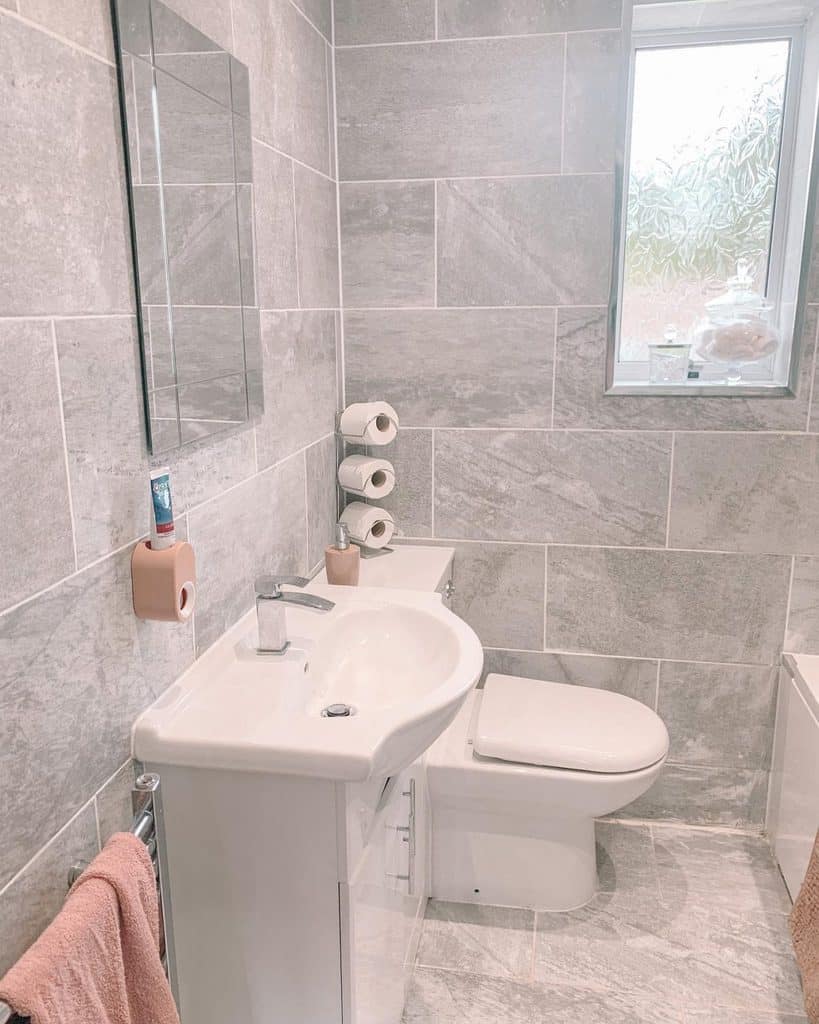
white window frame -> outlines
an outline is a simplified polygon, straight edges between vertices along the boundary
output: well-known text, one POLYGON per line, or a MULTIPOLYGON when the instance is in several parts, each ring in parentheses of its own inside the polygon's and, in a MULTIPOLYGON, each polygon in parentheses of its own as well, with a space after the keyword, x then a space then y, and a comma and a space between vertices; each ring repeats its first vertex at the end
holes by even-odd
POLYGON ((791 396, 796 393, 801 329, 805 313, 805 286, 809 262, 817 168, 811 168, 816 132, 816 82, 809 82, 810 72, 819 70, 819 28, 808 35, 804 25, 787 24, 726 29, 679 29, 632 33, 624 94, 622 153, 618 153, 616 183, 615 239, 607 362, 607 395, 677 395, 722 397, 791 396), (700 379, 683 384, 661 384, 649 382, 649 362, 620 361, 619 354, 624 278, 634 91, 637 54, 639 50, 758 41, 787 41, 790 47, 772 231, 767 296, 774 305, 783 341, 776 355, 773 375, 768 363, 743 367, 743 382, 727 385, 722 368, 703 366, 700 379))

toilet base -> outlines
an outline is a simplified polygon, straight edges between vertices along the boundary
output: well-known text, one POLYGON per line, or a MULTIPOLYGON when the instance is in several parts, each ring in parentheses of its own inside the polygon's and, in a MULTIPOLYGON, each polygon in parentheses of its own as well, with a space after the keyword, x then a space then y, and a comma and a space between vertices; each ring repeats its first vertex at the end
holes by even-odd
POLYGON ((523 821, 517 816, 438 806, 434 809, 431 894, 435 898, 449 901, 531 908, 544 911, 569 911, 587 903, 596 895, 597 883, 594 819, 552 819, 548 821, 523 821))

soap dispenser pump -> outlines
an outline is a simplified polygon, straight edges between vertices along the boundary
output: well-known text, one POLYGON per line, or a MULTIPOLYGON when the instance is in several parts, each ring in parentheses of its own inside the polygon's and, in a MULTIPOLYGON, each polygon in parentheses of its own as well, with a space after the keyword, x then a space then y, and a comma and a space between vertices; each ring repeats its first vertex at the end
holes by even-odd
POLYGON ((345 523, 337 522, 335 530, 335 544, 325 549, 325 564, 328 583, 332 585, 357 586, 359 581, 360 565, 360 549, 350 543, 349 529, 345 523))

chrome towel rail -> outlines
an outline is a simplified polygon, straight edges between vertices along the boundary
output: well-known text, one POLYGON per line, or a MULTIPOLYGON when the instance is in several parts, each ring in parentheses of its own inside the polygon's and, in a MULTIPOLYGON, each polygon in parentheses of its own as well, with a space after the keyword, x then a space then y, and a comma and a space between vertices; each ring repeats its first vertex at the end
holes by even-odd
MULTIPOLYGON (((166 959, 170 954, 170 922, 169 909, 162 897, 161 871, 158 856, 157 818, 160 813, 159 798, 160 776, 154 773, 144 773, 138 777, 132 790, 132 802, 134 814, 130 830, 135 836, 144 842, 152 859, 157 875, 160 898, 160 908, 166 959)), ((29 1019, 18 1016, 8 1004, 0 1000, 0 1024, 27 1024, 29 1019)), ((68 873, 68 886, 71 887, 85 868, 83 863, 71 867, 68 873)))

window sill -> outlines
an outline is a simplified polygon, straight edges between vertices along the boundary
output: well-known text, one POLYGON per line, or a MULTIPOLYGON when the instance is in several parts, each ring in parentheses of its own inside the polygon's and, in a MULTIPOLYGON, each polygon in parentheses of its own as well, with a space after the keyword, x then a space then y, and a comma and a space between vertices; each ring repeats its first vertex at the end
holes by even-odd
POLYGON ((790 386, 773 383, 747 382, 730 385, 718 381, 712 384, 698 380, 685 384, 671 384, 632 382, 611 384, 604 392, 605 396, 660 397, 755 398, 796 398, 795 392, 790 386))

